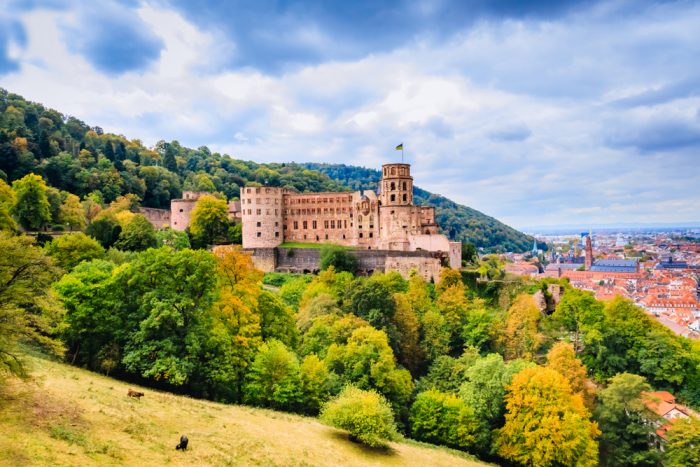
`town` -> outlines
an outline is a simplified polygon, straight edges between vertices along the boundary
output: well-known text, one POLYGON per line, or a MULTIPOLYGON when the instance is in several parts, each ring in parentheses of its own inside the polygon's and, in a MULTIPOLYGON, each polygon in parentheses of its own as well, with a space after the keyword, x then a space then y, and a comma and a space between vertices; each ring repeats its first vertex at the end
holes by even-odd
POLYGON ((567 278, 573 287, 593 292, 597 300, 608 300, 618 296, 628 298, 678 335, 696 339, 700 339, 700 229, 647 229, 623 233, 613 230, 598 232, 586 232, 575 235, 538 235, 537 239, 548 244, 548 250, 544 251, 534 246, 531 252, 523 254, 502 254, 506 264, 505 268, 508 273, 536 278, 567 278))

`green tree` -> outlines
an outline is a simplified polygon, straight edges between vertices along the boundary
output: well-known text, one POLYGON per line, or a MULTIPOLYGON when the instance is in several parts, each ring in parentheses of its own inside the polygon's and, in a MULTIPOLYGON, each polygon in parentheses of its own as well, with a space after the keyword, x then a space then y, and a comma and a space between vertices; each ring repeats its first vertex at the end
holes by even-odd
POLYGON ((326 355, 326 362, 330 370, 340 377, 341 381, 355 385, 362 389, 376 389, 390 401, 397 412, 406 407, 413 389, 413 384, 410 374, 407 370, 397 369, 394 356, 385 333, 370 326, 365 326, 354 330, 345 345, 331 344, 326 355))
POLYGON ((539 333, 538 324, 542 316, 532 296, 527 294, 521 294, 516 299, 508 311, 504 331, 501 336, 501 340, 505 350, 506 359, 524 358, 529 359, 539 348, 543 341, 543 336, 539 333))
POLYGON ((119 235, 118 239, 114 245, 116 248, 129 251, 141 251, 146 249, 155 247, 157 243, 156 234, 155 230, 150 222, 142 214, 136 214, 123 229, 119 235))
POLYGON ((61 309, 51 292, 51 283, 59 276, 59 271, 43 250, 35 246, 32 238, 24 236, 14 236, 7 232, 0 231, 0 295, 0 373, 6 372, 22 376, 26 374, 22 359, 22 355, 17 346, 21 342, 33 342, 53 353, 60 355, 63 351, 62 344, 50 337, 60 317, 61 309))
POLYGON ((158 247, 167 246, 172 248, 175 250, 179 250, 186 249, 191 247, 189 238, 186 232, 172 229, 168 227, 164 229, 156 231, 156 243, 158 247))
POLYGON ((301 367, 301 389, 302 395, 301 408, 303 412, 312 415, 318 414, 323 403, 327 400, 329 393, 329 387, 330 383, 328 370, 325 364, 319 357, 314 354, 310 354, 304 358, 301 367))
POLYGON ((188 383, 200 367, 209 327, 210 310, 216 295, 215 259, 211 253, 199 250, 174 251, 168 248, 146 250, 139 254, 135 260, 117 272, 116 286, 126 289, 136 307, 131 312, 139 323, 136 329, 129 335, 125 345, 123 363, 126 369, 147 378, 164 381, 177 387, 188 383))
POLYGON ((81 262, 90 260, 103 258, 105 253, 104 248, 94 239, 80 232, 63 235, 58 237, 46 244, 45 248, 48 254, 55 259, 58 265, 67 270, 71 270, 81 262))
POLYGON ((264 340, 275 339, 281 342, 288 347, 295 348, 299 338, 293 314, 277 295, 267 291, 262 291, 258 298, 258 310, 261 320, 261 332, 264 340))
POLYGON ((601 440, 601 458, 605 465, 612 466, 635 465, 657 465, 659 460, 659 452, 649 444, 654 434, 656 417, 654 413, 646 407, 643 398, 644 393, 651 391, 651 387, 642 376, 626 373, 616 375, 610 380, 609 385, 598 394, 599 403, 594 413, 603 433, 601 440))
POLYGON ((684 418, 676 419, 667 433, 668 437, 668 441, 665 446, 664 465, 689 467, 700 465, 700 418, 694 417, 684 418))
POLYGON ((223 200, 210 195, 205 195, 199 198, 191 214, 190 232, 198 245, 204 246, 224 242, 230 222, 228 218, 228 204, 223 200))
POLYGON ((15 194, 11 187, 0 178, 0 230, 8 230, 13 232, 17 230, 17 226, 12 216, 12 213, 16 200, 15 194))
POLYGON ((420 378, 416 384, 416 392, 423 392, 432 389, 447 393, 458 394, 461 386, 466 380, 466 374, 469 369, 479 358, 478 351, 474 348, 466 347, 463 353, 458 359, 447 355, 442 355, 436 358, 430 366, 426 375, 420 378))
POLYGON ((595 337, 595 332, 596 326, 604 320, 603 308, 603 304, 595 299, 592 293, 572 288, 566 288, 560 302, 557 306, 555 311, 551 316, 551 320, 553 321, 570 333, 575 352, 579 354, 583 351, 586 335, 591 331, 594 335, 590 337, 595 337))
POLYGON ((357 267, 357 260, 354 254, 346 248, 338 245, 326 244, 320 248, 320 266, 321 270, 325 270, 332 266, 334 267, 336 271, 346 271, 354 274, 357 267))
POLYGON ((422 323, 422 331, 421 348, 428 361, 431 362, 440 356, 448 353, 451 333, 448 325, 445 319, 438 311, 432 309, 423 314, 422 323))
POLYGON ((398 340, 397 345, 398 349, 397 360, 414 374, 418 371, 423 360, 423 356, 420 346, 420 321, 404 293, 395 293, 394 298, 396 305, 396 309, 393 320, 397 331, 398 340))
POLYGON ((27 230, 37 230, 41 229, 51 221, 50 207, 47 195, 47 187, 41 176, 33 174, 28 174, 21 179, 13 182, 13 187, 16 197, 16 202, 13 209, 13 213, 22 227, 27 230))
POLYGON ((590 415, 586 409, 580 396, 573 393, 566 379, 554 370, 540 367, 530 367, 515 375, 506 395, 506 405, 507 409, 505 425, 498 432, 496 443, 499 455, 509 460, 525 465, 551 466, 561 465, 594 466, 598 464, 598 445, 595 439, 601 434, 596 424, 590 421, 590 415))
POLYGON ((296 410, 300 404, 302 397, 302 388, 300 366, 296 355, 281 342, 272 339, 261 345, 253 362, 246 376, 246 384, 244 390, 244 400, 248 403, 280 410, 296 410))
POLYGON ((379 281, 375 281, 373 277, 367 279, 361 278, 356 279, 353 284, 346 292, 344 305, 347 310, 364 319, 376 328, 385 331, 394 350, 398 350, 397 342, 398 338, 397 331, 394 321, 394 317, 396 310, 396 303, 392 294, 388 288, 384 284, 379 281))
POLYGON ((68 225, 71 230, 75 228, 82 229, 85 227, 86 223, 83 207, 78 196, 71 194, 67 194, 61 206, 60 205, 58 220, 62 223, 68 225))
POLYGON ((468 450, 473 446, 476 440, 476 435, 480 427, 472 409, 465 404, 463 400, 452 394, 443 393, 436 390, 429 390, 418 394, 411 408, 410 423, 412 436, 416 439, 434 444, 439 444, 459 449, 468 450))
POLYGON ((86 233, 97 240, 104 248, 109 248, 115 244, 119 238, 122 228, 114 215, 108 214, 101 214, 86 228, 86 233))
POLYGON ((362 390, 352 386, 348 386, 334 399, 324 405, 320 417, 323 422, 340 429, 347 430, 351 439, 373 447, 381 447, 386 446, 387 442, 397 438, 398 434, 394 420, 394 416, 391 408, 384 398, 375 391, 362 390))

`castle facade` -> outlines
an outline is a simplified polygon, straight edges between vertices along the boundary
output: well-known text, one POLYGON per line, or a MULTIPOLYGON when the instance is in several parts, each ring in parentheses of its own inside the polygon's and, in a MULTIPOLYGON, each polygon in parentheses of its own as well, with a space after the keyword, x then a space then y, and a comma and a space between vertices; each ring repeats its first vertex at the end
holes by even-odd
MULTIPOLYGON (((428 256, 435 258, 441 256, 452 268, 459 268, 461 263, 461 243, 449 241, 446 236, 439 234, 433 207, 413 205, 413 180, 408 163, 383 164, 379 195, 373 191, 301 193, 278 187, 257 187, 247 186, 241 189, 240 214, 243 225, 243 248, 254 250, 276 248, 286 242, 331 243, 352 247, 363 250, 376 250, 398 252, 419 252, 436 253, 428 256)), ((404 255, 409 258, 422 255, 404 255)))

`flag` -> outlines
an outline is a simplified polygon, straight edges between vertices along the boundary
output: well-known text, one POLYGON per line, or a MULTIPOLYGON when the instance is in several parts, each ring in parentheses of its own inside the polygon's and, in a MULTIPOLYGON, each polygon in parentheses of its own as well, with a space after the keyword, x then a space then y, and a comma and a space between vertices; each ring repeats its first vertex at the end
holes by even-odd
POLYGON ((398 150, 402 150, 403 152, 403 143, 400 143, 402 144, 397 145, 395 149, 398 150))

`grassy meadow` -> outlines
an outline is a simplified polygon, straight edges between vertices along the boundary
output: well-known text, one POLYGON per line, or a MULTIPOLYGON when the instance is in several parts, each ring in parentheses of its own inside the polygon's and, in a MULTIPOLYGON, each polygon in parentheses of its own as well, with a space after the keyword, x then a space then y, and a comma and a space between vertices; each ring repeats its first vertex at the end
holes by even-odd
POLYGON ((286 465, 364 465, 467 466, 484 465, 469 460, 463 453, 412 442, 392 443, 389 449, 370 449, 350 441, 345 433, 319 423, 316 419, 249 407, 219 404, 139 387, 67 365, 31 356, 29 362, 33 377, 27 382, 11 379, 0 383, 0 465, 286 465), (183 433, 189 437, 190 449, 186 452, 176 451, 175 447, 183 433), (129 387, 146 393, 140 401, 126 396, 129 387))

